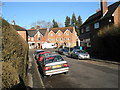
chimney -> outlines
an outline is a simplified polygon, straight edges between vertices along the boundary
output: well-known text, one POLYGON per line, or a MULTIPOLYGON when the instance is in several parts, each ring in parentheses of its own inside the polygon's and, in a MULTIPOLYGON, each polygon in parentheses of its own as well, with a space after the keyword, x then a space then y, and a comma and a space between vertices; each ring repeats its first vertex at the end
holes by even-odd
POLYGON ((108 9, 107 2, 107 0, 101 0, 101 7, 102 15, 104 15, 108 9))
POLYGON ((40 26, 38 24, 36 27, 36 30, 39 30, 40 28, 40 26))
POLYGON ((13 25, 15 25, 15 21, 13 19, 12 24, 13 25))

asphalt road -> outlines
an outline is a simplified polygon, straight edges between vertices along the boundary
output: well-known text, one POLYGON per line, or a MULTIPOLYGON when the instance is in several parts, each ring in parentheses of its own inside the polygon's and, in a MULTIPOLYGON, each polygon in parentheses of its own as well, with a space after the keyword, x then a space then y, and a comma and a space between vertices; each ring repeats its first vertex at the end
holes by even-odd
MULTIPOLYGON (((99 63, 97 61, 85 60, 79 60, 71 58, 69 58, 63 55, 61 55, 68 63, 70 67, 69 73, 65 75, 63 74, 55 75, 45 78, 43 78, 40 72, 38 74, 38 70, 37 65, 33 57, 33 51, 35 50, 30 50, 30 55, 29 55, 31 59, 33 59, 32 63, 32 67, 30 71, 31 75, 32 73, 33 83, 33 88, 44 88, 42 87, 49 88, 118 88, 118 66, 116 65, 111 64, 99 63), (42 82, 42 86, 41 84, 42 82)), ((52 51, 51 49, 50 51, 52 51)))

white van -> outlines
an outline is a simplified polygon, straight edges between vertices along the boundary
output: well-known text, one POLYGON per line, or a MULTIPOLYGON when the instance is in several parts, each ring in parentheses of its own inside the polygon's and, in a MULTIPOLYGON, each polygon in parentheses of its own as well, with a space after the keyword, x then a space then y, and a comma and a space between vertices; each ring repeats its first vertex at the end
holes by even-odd
POLYGON ((53 43, 48 43, 46 42, 42 44, 42 49, 49 48, 55 48, 57 46, 53 43))

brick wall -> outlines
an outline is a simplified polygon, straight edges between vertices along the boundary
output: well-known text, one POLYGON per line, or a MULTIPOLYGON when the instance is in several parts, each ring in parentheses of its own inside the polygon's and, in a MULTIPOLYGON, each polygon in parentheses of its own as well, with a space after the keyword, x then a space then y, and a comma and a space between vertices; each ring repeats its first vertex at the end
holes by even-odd
POLYGON ((27 37, 26 33, 27 35, 26 31, 16 31, 20 34, 18 35, 21 35, 24 40, 27 41, 27 37))
POLYGON ((119 24, 120 26, 120 6, 115 10, 114 15, 114 24, 118 26, 119 24))

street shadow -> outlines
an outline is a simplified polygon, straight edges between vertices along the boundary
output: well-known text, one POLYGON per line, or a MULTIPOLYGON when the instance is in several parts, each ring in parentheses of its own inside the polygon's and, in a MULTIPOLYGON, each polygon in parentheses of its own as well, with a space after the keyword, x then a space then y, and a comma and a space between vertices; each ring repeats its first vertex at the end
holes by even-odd
POLYGON ((19 84, 15 85, 10 88, 3 88, 0 90, 32 90, 32 88, 28 86, 26 86, 22 78, 19 76, 20 82, 19 84))
POLYGON ((44 75, 42 69, 40 65, 38 65, 38 70, 41 76, 44 77, 44 75))

